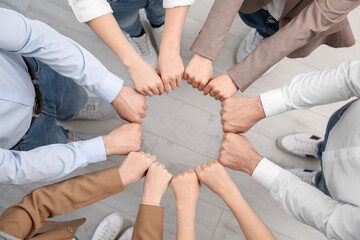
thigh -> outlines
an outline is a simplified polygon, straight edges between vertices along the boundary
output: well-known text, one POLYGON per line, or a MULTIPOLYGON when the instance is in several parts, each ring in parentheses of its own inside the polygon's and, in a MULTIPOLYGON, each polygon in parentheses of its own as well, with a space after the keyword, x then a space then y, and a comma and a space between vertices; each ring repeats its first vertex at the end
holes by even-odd
POLYGON ((113 11, 113 14, 119 25, 122 29, 129 27, 137 21, 140 20, 139 14, 139 10, 146 7, 146 0, 108 0, 109 3, 113 11))
POLYGON ((241 13, 240 11, 238 12, 240 17, 246 25, 250 26, 249 27, 257 29, 257 30, 262 36, 267 37, 271 36, 277 32, 278 30, 278 21, 272 17, 268 11, 263 9, 261 9, 254 13, 248 14, 241 13))
POLYGON ((165 17, 165 10, 163 7, 163 0, 149 0, 148 6, 145 9, 146 14, 147 18, 150 22, 151 23, 155 25, 159 25, 163 23, 164 23, 165 17))

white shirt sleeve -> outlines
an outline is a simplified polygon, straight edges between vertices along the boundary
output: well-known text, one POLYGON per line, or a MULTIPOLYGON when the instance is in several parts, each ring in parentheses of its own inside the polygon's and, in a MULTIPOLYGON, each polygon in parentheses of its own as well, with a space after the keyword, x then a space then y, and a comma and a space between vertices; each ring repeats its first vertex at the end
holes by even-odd
POLYGON ((175 8, 175 7, 191 5, 196 1, 194 0, 163 0, 163 7, 166 8, 175 8))
POLYGON ((105 0, 68 0, 68 2, 72 9, 75 15, 79 22, 83 23, 87 22, 96 18, 113 12, 109 3, 105 0))
POLYGON ((313 72, 299 75, 295 77, 282 88, 267 92, 260 95, 266 117, 269 117, 282 112, 297 109, 306 109, 313 106, 327 104, 349 99, 351 97, 355 96, 360 97, 360 83, 359 79, 360 73, 360 60, 354 60, 350 62, 343 63, 337 67, 318 72, 313 72))
POLYGON ((300 221, 317 229, 323 233, 329 239, 339 239, 354 240, 359 239, 360 233, 360 208, 351 204, 341 203, 337 202, 324 194, 313 186, 303 182, 296 176, 278 166, 265 158, 263 158, 254 171, 252 177, 256 181, 264 186, 270 193, 274 199, 278 201, 288 214, 292 215, 300 221))

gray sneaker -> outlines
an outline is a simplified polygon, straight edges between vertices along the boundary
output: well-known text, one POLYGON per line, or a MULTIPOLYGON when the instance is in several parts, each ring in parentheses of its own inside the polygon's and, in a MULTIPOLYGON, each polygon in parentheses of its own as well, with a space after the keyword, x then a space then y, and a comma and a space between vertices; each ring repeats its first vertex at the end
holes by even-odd
POLYGON ((82 133, 72 130, 68 129, 66 130, 67 132, 69 142, 82 141, 87 140, 95 137, 84 133, 82 133))
POLYGON ((150 37, 149 37, 148 33, 145 32, 142 36, 138 37, 132 37, 127 34, 125 35, 129 42, 132 46, 143 59, 145 61, 149 64, 154 68, 157 69, 157 57, 158 57, 156 52, 155 49, 151 43, 150 37))
POLYGON ((98 97, 89 97, 88 100, 87 104, 77 113, 74 116, 71 120, 102 120, 110 118, 115 115, 114 107, 113 109, 112 105, 106 102, 102 99, 98 97))

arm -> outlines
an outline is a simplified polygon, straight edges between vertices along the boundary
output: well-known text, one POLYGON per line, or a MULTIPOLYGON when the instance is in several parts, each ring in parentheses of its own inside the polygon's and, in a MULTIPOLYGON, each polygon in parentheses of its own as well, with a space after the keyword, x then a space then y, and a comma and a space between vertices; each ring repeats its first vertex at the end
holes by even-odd
POLYGON ((120 155, 125 155, 132 151, 140 151, 142 132, 140 124, 125 124, 115 129, 107 135, 84 141, 74 142, 66 144, 54 144, 33 149, 29 151, 16 151, 0 149, 0 182, 8 184, 21 184, 40 181, 51 181, 62 177, 70 173, 80 167, 84 167, 90 164, 106 160, 106 156, 122 154, 120 155))
POLYGON ((239 224, 247 240, 254 239, 275 239, 274 235, 271 232, 258 216, 254 212, 247 203, 232 180, 231 179, 226 170, 218 161, 212 161, 208 163, 201 166, 200 165, 196 167, 196 172, 200 181, 209 187, 213 191, 221 197, 228 206, 233 213, 239 224))
POLYGON ((241 91, 245 91, 250 85, 275 64, 294 51, 317 38, 321 34, 342 21, 346 19, 348 13, 358 6, 360 3, 359 1, 337 0, 320 0, 316 1, 313 1, 305 8, 293 19, 285 26, 250 53, 248 57, 228 70, 228 73, 240 89, 241 91), (253 69, 255 65, 257 68, 253 69), (260 62, 263 64, 258 64, 260 62))
POLYGON ((175 177, 173 179, 171 183, 174 194, 176 199, 177 219, 177 229, 176 240, 195 240, 195 221, 196 203, 199 195, 200 189, 200 184, 195 172, 193 169, 192 169, 179 174, 175 177))
POLYGON ((144 188, 142 202, 139 209, 135 224, 133 233, 132 240, 163 240, 163 225, 164 209, 160 205, 161 199, 164 194, 168 188, 170 182, 173 176, 166 170, 164 165, 157 162, 154 162, 148 170, 144 184, 144 188))
POLYGON ((252 177, 270 191, 273 198, 278 201, 289 214, 295 217, 302 222, 315 228, 322 232, 328 239, 357 239, 360 234, 359 226, 360 222, 360 208, 350 204, 340 203, 327 196, 317 189, 303 182, 297 177, 268 160, 264 157, 255 169, 252 177))
POLYGON ((124 190, 125 186, 141 179, 146 171, 154 160, 145 153, 131 153, 123 162, 120 167, 115 167, 100 171, 75 177, 64 181, 36 189, 26 196, 20 203, 9 208, 0 217, 0 231, 4 232, 22 239, 34 236, 47 218, 50 218, 70 212, 94 203, 124 190))
MULTIPOLYGON (((171 8, 166 9, 165 23, 163 37, 161 43, 159 57, 159 72, 164 85, 165 91, 168 93, 176 88, 181 86, 183 77, 184 67, 182 59, 180 55, 180 45, 181 35, 183 27, 189 8, 189 6, 183 6, 179 7, 171 8)), ((166 3, 164 1, 164 6, 166 3)))

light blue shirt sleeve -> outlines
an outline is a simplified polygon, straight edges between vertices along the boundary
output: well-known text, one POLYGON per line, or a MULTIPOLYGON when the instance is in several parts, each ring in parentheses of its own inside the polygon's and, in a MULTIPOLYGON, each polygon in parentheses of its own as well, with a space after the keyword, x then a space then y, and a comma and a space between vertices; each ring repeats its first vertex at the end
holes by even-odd
POLYGON ((97 137, 92 139, 84 141, 74 142, 66 144, 55 144, 39 147, 29 151, 16 151, 0 149, 0 183, 11 184, 22 184, 41 181, 49 181, 60 178, 70 173, 80 167, 84 167, 91 163, 95 163, 101 161, 106 160, 106 154, 103 139, 102 137, 97 137))
POLYGON ((122 80, 110 72, 88 51, 72 40, 62 35, 47 25, 39 21, 28 19, 16 12, 9 10, 0 8, 0 49, 16 54, 20 54, 26 57, 35 57, 52 68, 53 70, 66 77, 73 79, 76 83, 85 87, 86 89, 110 103, 113 101, 120 91, 123 85, 123 80, 122 80))

